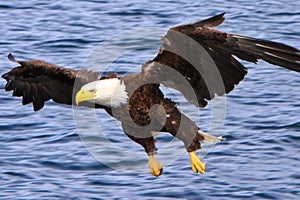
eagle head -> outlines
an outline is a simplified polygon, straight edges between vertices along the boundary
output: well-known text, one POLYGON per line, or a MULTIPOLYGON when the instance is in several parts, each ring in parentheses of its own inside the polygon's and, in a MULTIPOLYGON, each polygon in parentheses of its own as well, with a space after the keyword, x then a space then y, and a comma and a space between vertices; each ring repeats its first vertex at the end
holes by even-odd
POLYGON ((101 105, 114 108, 119 107, 123 104, 125 104, 128 100, 128 93, 127 93, 125 84, 120 79, 116 78, 109 78, 111 79, 96 80, 98 81, 91 82, 82 86, 82 88, 77 92, 75 100, 77 106, 80 102, 85 101, 87 101, 95 103, 101 105))

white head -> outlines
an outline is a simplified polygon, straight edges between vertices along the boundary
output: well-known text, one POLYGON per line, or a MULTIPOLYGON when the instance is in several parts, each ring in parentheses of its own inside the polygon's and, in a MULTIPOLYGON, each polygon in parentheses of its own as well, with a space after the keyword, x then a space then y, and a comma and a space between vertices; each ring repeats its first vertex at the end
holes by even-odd
POLYGON ((76 94, 76 104, 77 104, 82 101, 87 101, 110 107, 118 107, 126 103, 128 99, 128 95, 126 91, 126 87, 124 83, 119 80, 118 78, 109 78, 111 79, 96 80, 98 81, 91 82, 83 86, 80 91, 76 94))

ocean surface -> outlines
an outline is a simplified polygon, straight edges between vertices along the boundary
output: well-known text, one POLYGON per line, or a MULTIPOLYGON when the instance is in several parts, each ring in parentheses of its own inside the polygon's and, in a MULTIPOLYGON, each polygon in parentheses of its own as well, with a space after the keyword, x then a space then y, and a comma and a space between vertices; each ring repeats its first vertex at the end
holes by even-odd
MULTIPOLYGON (((186 102, 172 91, 164 88, 165 94, 178 102, 185 113, 198 123, 202 130, 221 135, 227 139, 215 145, 204 145, 204 150, 197 154, 206 165, 206 174, 193 174, 182 143, 164 134, 157 136, 158 160, 164 164, 164 174, 158 178, 151 176, 147 166, 147 157, 142 148, 127 138, 116 121, 101 111, 74 108, 49 101, 41 111, 33 112, 31 105, 22 106, 20 98, 12 97, 10 92, 4 92, 5 80, 0 81, 0 199, 195 199, 300 199, 300 74, 262 62, 256 64, 244 63, 249 70, 247 77, 236 89, 224 98, 218 98, 203 109, 197 109, 186 102)), ((183 0, 175 1, 105 1, 89 0, 17 1, 1 1, 0 6, 0 75, 17 65, 7 60, 7 54, 11 52, 20 60, 39 59, 61 66, 76 69, 83 67, 91 67, 97 71, 115 71, 121 74, 131 73, 140 71, 140 64, 154 57, 160 44, 159 38, 172 26, 197 21, 226 11, 226 21, 218 29, 227 32, 272 40, 288 44, 300 49, 300 5, 298 1, 273 0, 249 1, 222 0, 200 1, 183 0)))

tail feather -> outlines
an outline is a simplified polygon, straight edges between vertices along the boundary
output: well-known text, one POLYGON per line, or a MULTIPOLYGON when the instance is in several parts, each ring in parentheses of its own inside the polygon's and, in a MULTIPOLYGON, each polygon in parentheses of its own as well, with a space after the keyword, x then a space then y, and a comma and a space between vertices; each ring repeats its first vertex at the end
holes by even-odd
POLYGON ((198 134, 202 136, 204 138, 202 142, 210 143, 214 143, 219 142, 223 140, 222 136, 216 136, 218 137, 210 135, 201 131, 202 130, 198 130, 198 134))

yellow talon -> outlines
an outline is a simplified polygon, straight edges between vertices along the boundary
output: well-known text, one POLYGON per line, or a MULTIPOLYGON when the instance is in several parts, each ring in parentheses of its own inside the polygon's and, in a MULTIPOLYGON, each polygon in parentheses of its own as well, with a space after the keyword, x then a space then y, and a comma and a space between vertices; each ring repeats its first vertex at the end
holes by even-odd
POLYGON ((198 172, 202 174, 204 174, 205 167, 203 163, 200 160, 195 154, 194 152, 189 152, 190 160, 190 162, 193 172, 198 173, 198 172))
POLYGON ((150 170, 150 173, 154 176, 160 176, 162 173, 163 169, 161 164, 157 161, 156 160, 154 157, 154 155, 150 155, 149 157, 148 166, 150 170))

